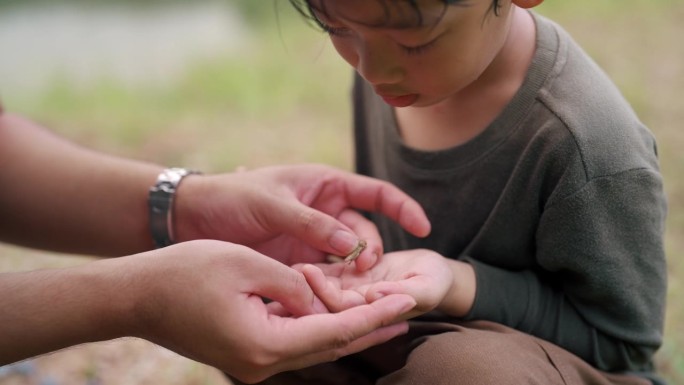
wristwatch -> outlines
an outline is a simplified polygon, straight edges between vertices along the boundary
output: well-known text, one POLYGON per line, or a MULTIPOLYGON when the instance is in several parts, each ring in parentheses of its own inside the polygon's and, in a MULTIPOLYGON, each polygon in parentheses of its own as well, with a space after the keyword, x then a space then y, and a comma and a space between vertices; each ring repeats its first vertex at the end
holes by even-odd
POLYGON ((155 246, 159 248, 173 244, 175 240, 173 228, 173 200, 178 187, 183 178, 189 175, 196 174, 201 174, 201 172, 182 168, 169 168, 164 170, 160 173, 154 186, 150 188, 148 198, 150 230, 155 246))

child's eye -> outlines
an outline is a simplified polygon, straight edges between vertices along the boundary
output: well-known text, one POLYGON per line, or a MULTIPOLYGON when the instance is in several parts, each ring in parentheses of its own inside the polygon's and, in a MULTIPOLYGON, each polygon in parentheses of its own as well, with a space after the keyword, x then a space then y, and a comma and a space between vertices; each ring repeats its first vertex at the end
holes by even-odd
POLYGON ((341 36, 345 35, 349 33, 349 29, 344 27, 334 27, 326 24, 320 21, 318 23, 325 32, 332 36, 341 36))
POLYGON ((424 44, 417 46, 406 46, 402 45, 403 50, 409 55, 418 55, 423 53, 434 45, 438 39, 433 39, 433 40, 425 44, 424 44))

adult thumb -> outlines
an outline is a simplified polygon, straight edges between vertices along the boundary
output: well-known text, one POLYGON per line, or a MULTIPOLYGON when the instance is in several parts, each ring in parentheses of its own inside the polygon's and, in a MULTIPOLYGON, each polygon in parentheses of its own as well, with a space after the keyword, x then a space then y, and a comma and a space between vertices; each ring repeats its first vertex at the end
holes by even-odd
POLYGON ((282 232, 297 238, 317 249, 336 255, 346 255, 352 252, 358 244, 359 238, 351 229, 336 218, 296 201, 286 203, 269 213, 269 220, 274 228, 282 232))
POLYGON ((253 276, 253 285, 252 292, 255 294, 273 301, 279 302, 287 312, 295 316, 300 316, 319 313, 328 311, 322 303, 315 295, 302 273, 275 260, 265 257, 263 264, 253 276))

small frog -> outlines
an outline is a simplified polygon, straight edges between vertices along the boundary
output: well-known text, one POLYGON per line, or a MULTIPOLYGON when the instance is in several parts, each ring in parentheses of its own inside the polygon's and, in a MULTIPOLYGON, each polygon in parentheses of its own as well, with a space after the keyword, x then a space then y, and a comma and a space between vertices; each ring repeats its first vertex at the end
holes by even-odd
POLYGON ((367 244, 366 240, 359 240, 357 245, 355 249, 348 255, 343 259, 340 257, 333 255, 328 255, 328 262, 344 262, 350 264, 359 257, 362 251, 366 248, 367 244))

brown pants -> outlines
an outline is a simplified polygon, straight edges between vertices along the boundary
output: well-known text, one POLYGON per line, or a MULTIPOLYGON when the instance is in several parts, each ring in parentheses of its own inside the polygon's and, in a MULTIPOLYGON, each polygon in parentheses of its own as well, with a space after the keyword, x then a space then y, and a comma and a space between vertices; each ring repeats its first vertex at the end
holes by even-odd
MULTIPOLYGON (((372 385, 504 385, 508 384, 553 385, 650 385, 650 381, 635 377, 605 373, 594 368, 576 356, 553 344, 496 323, 481 321, 458 324, 435 322, 412 321, 409 333, 360 353, 344 357, 334 362, 326 363, 300 370, 280 373, 259 384, 268 385, 372 385)), ((235 384, 242 383, 232 379, 235 384)))

